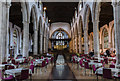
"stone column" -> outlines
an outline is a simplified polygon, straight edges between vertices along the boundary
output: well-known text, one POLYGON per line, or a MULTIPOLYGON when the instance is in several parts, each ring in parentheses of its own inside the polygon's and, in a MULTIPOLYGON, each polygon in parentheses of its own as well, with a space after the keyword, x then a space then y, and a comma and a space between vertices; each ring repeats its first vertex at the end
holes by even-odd
POLYGON ((92 51, 92 40, 93 39, 89 38, 89 51, 92 51))
POLYGON ((73 39, 71 39, 70 44, 70 46, 71 50, 70 50, 72 54, 73 50, 73 39))
POLYGON ((0 15, 0 39, 1 37, 0 44, 0 64, 2 64, 2 55, 3 57, 2 53, 3 55, 2 51, 3 53, 2 48, 2 43, 3 45, 2 41, 3 43, 2 38, 3 38, 2 35, 3 37, 1 29, 2 30, 3 29, 2 22, 2 11, 3 13, 2 8, 2 2, 0 0, 0 12, 1 10, 0 15))
POLYGON ((78 32, 79 38, 79 53, 82 53, 82 44, 81 37, 82 37, 80 32, 79 34, 78 32))
POLYGON ((44 47, 43 50, 44 48, 44 53, 46 53, 46 36, 44 36, 44 47))
POLYGON ((78 42, 77 38, 78 40, 77 35, 75 35, 75 39, 76 43, 75 42, 76 46, 75 49, 76 47, 76 53, 78 53, 78 42))
POLYGON ((52 40, 51 43, 52 41, 51 46, 52 51, 54 47, 54 42, 52 40))
POLYGON ((120 67, 120 1, 119 3, 115 2, 113 4, 114 10, 113 8, 114 12, 113 10, 114 14, 114 22, 115 36, 115 41, 116 55, 116 62, 117 60, 116 65, 119 65, 120 67))
POLYGON ((7 30, 6 43, 6 56, 5 54, 6 58, 6 62, 8 60, 9 48, 9 40, 8 42, 9 38, 9 11, 11 4, 9 2, 6 6, 6 24, 7 30))
POLYGON ((46 52, 48 52, 48 44, 49 40, 48 42, 48 36, 46 39, 46 52))
POLYGON ((86 27, 84 30, 84 54, 88 54, 88 29, 86 27))
POLYGON ((28 57, 29 49, 29 22, 27 21, 23 21, 23 57, 28 57))
POLYGON ((34 31, 34 52, 33 50, 35 56, 36 54, 37 56, 38 48, 38 30, 36 28, 34 31))
POLYGON ((75 46, 74 42, 75 44, 74 39, 74 37, 73 40, 73 51, 74 53, 75 46))
POLYGON ((95 21, 93 21, 93 34, 94 46, 94 54, 96 57, 97 55, 99 59, 100 57, 100 51, 99 48, 100 50, 99 45, 99 28, 98 30, 99 26, 98 28, 99 24, 99 20, 97 18, 96 20, 97 16, 95 19, 95 21))
POLYGON ((7 39, 6 40, 7 36, 7 28, 8 24, 7 26, 8 22, 7 24, 8 19, 7 15, 8 17, 8 10, 6 5, 7 4, 0 1, 0 12, 1 10, 0 15, 0 40, 1 38, 0 43, 0 63, 3 63, 1 62, 6 61, 6 51, 7 53, 6 49, 6 45, 7 39))
POLYGON ((42 51, 42 50, 43 46, 42 48, 43 40, 43 36, 44 35, 40 34, 40 54, 44 53, 42 51))
POLYGON ((22 45, 21 47, 22 41, 22 33, 20 33, 20 54, 22 54, 21 49, 22 51, 22 45))

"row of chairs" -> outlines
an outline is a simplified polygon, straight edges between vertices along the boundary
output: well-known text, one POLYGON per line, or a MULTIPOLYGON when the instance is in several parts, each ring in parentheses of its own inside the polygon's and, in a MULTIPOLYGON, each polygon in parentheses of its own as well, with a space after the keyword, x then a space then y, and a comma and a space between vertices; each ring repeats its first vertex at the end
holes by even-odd
MULTIPOLYGON (((48 58, 44 59, 42 62, 42 64, 39 64, 35 66, 36 70, 36 74, 38 69, 39 67, 40 69, 41 74, 42 72, 43 68, 45 73, 46 71, 46 69, 49 63, 53 63, 54 58, 52 56, 50 61, 49 62, 48 58)), ((33 61, 34 61, 36 60, 31 60, 31 65, 33 65, 33 61)))
MULTIPOLYGON (((30 73, 29 75, 29 70, 30 68, 33 74, 34 72, 34 65, 31 65, 29 69, 26 69, 22 70, 20 75, 14 77, 13 75, 7 76, 9 77, 3 78, 2 74, 3 76, 2 72, 3 73, 1 69, 0 72, 0 78, 4 81, 12 81, 17 80, 17 81, 21 80, 25 80, 29 78, 29 76, 31 80, 32 78, 32 74, 30 73)), ((15 68, 10 68, 13 69, 15 68)))
MULTIPOLYGON (((82 58, 81 59, 78 63, 75 59, 76 58, 72 58, 73 64, 77 64, 79 66, 80 64, 81 68, 84 68, 85 70, 85 75, 86 73, 86 69, 91 69, 89 70, 94 69, 90 67, 88 63, 90 62, 90 58, 86 57, 82 58), (85 62, 82 61, 85 60, 85 62)), ((104 66, 106 63, 105 64, 106 61, 101 60, 100 64, 101 63, 103 64, 103 68, 104 66)), ((110 65, 110 68, 115 68, 115 65, 110 65)), ((95 60, 94 62, 99 63, 99 62, 95 60)), ((91 72, 92 72, 92 71, 91 70, 91 72)))

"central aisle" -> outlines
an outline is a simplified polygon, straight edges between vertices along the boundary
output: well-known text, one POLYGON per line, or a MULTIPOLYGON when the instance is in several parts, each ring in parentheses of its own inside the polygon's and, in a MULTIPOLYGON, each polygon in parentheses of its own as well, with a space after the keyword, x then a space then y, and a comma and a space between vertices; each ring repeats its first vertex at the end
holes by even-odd
POLYGON ((68 65, 67 66, 67 62, 66 64, 63 56, 64 55, 58 55, 56 63, 56 66, 53 67, 52 72, 50 77, 50 81, 76 81, 75 77, 73 73, 70 69, 68 65))

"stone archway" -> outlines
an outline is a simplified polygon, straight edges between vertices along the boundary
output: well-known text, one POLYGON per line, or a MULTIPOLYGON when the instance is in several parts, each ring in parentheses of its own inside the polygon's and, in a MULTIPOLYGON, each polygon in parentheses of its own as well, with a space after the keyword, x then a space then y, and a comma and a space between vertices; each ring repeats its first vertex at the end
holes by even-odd
POLYGON ((102 45, 103 51, 104 51, 109 48, 109 37, 108 32, 106 28, 104 28, 102 32, 102 45))
POLYGON ((42 30, 42 20, 40 16, 39 20, 38 24, 39 22, 38 27, 38 54, 42 54, 42 35, 43 37, 42 30))
MULTIPOLYGON (((36 14, 37 16, 36 12, 37 13, 35 8, 36 8, 33 4, 33 7, 31 9, 30 21, 29 28, 29 34, 31 34, 32 38, 32 46, 31 44, 32 49, 28 49, 33 51, 31 53, 29 50, 29 54, 36 55, 37 55, 38 50, 37 47, 38 35, 37 37, 38 33, 37 20, 36 14)), ((29 39, 29 41, 30 41, 30 40, 29 39)))
POLYGON ((81 16, 79 18, 79 24, 78 31, 79 41, 78 39, 79 43, 79 53, 83 53, 84 49, 83 50, 84 46, 82 43, 82 39, 84 31, 83 30, 83 20, 81 16))
POLYGON ((93 18, 91 13, 91 9, 90 9, 89 5, 86 5, 85 11, 84 14, 84 24, 83 22, 84 28, 83 26, 84 34, 84 54, 88 54, 89 47, 88 46, 88 34, 92 32, 93 32, 93 22, 92 24, 93 19, 91 18, 93 18))
MULTIPOLYGON (((15 2, 17 3, 11 2, 11 4, 9 14, 9 22, 10 22, 14 25, 12 26, 17 26, 17 28, 20 28, 18 29, 23 30, 24 29, 24 25, 22 24, 26 21, 24 20, 27 20, 27 11, 25 1, 24 3, 20 2, 15 2)), ((20 47, 21 45, 20 46, 21 42, 21 39, 22 41, 20 34, 21 33, 23 32, 19 31, 19 35, 18 39, 19 37, 19 42, 17 42, 18 46, 16 47, 17 51, 16 54, 18 54, 22 53, 22 49, 21 51, 22 48, 20 47)), ((5 49, 10 49, 8 50, 7 50, 7 54, 13 53, 10 51, 14 50, 14 47, 12 43, 11 44, 12 40, 11 42, 12 38, 11 40, 9 36, 7 39, 10 40, 9 44, 6 44, 11 46, 9 46, 5 49)))

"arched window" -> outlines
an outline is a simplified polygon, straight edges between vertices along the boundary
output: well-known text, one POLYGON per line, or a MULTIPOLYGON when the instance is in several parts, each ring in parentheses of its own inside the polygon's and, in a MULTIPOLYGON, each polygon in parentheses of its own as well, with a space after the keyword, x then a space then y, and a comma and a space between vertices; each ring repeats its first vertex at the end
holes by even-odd
POLYGON ((64 39, 64 34, 61 32, 59 32, 56 37, 56 39, 64 39))
POLYGON ((59 30, 55 32, 54 33, 52 36, 53 39, 68 39, 68 36, 66 32, 62 30, 59 30))
POLYGON ((104 28, 103 32, 104 40, 104 49, 107 49, 108 47, 108 33, 107 29, 104 28))
POLYGON ((68 41, 69 43, 68 39, 69 40, 68 34, 63 30, 62 29, 55 31, 52 35, 52 41, 53 39, 52 44, 53 44, 52 48, 59 50, 61 50, 69 47, 68 41))

